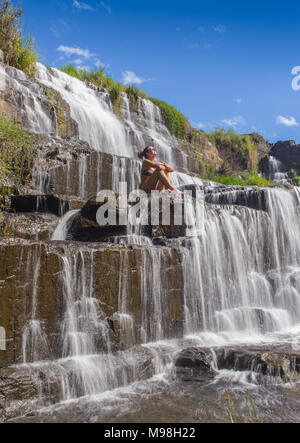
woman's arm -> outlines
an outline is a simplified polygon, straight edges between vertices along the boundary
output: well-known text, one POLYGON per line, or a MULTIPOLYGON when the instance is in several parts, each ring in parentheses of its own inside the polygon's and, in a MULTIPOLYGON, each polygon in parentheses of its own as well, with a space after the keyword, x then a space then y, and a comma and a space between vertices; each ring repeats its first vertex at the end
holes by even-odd
POLYGON ((164 168, 163 164, 159 163, 146 159, 145 159, 143 163, 143 167, 144 165, 150 168, 154 168, 158 170, 163 170, 164 168))
POLYGON ((158 163, 164 168, 165 172, 170 173, 174 172, 174 168, 171 168, 173 167, 165 163, 158 163))

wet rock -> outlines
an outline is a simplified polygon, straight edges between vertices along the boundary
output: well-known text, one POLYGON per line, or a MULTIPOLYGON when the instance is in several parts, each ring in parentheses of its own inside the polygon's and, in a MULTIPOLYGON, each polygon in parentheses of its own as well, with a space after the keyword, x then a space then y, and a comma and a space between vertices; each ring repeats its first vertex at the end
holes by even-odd
POLYGON ((9 119, 14 119, 16 122, 21 123, 22 121, 22 119, 19 113, 17 108, 12 104, 8 102, 3 98, 1 98, 1 90, 0 92, 0 115, 4 115, 9 119))
POLYGON ((70 209, 70 205, 68 201, 64 200, 57 196, 51 195, 18 195, 11 197, 11 208, 10 208, 12 212, 21 213, 40 212, 53 214, 59 217, 65 214, 70 209))
MULTIPOLYGON (((92 288, 86 288, 87 292, 91 291, 99 301, 99 309, 110 338, 110 345, 103 335, 97 336, 96 345, 98 353, 107 352, 109 346, 115 351, 144 342, 140 325, 144 323, 144 332, 150 341, 156 339, 156 326, 151 319, 151 308, 157 294, 145 288, 150 288, 150 280, 153 272, 163 272, 163 281, 160 287, 161 295, 161 311, 163 315, 161 320, 160 333, 162 337, 168 338, 182 335, 184 311, 183 307, 181 262, 179 251, 167 248, 157 254, 155 249, 135 246, 128 247, 105 243, 78 244, 72 243, 35 242, 16 239, 2 239, 0 243, 0 325, 6 330, 6 351, 0 351, 0 366, 23 362, 22 336, 27 327, 28 335, 26 351, 27 361, 51 360, 62 357, 62 346, 61 325, 66 307, 64 293, 64 262, 61 257, 67 257, 74 272, 73 278, 80 279, 83 259, 85 269, 92 272, 92 279, 86 277, 85 284, 92 282, 92 288), (126 316, 117 316, 120 312, 119 299, 120 285, 119 276, 126 272, 126 316), (150 275, 139 272, 146 262, 150 275), (115 329, 110 328, 106 319, 113 319, 115 329), (34 318, 32 313, 34 299, 36 304, 34 318), (126 319, 130 319, 130 332, 127 327, 126 319)), ((76 286, 81 292, 81 279, 76 286)))
POLYGON ((254 144, 256 147, 258 152, 258 156, 259 160, 260 160, 269 154, 272 144, 271 144, 260 135, 261 134, 255 133, 250 134, 250 135, 254 144))
POLYGON ((300 145, 295 142, 296 141, 290 140, 288 141, 280 141, 273 145, 270 154, 278 160, 280 160, 287 169, 296 168, 296 169, 300 167, 300 145))
POLYGON ((86 200, 96 195, 99 190, 108 189, 108 190, 115 189, 116 183, 120 178, 130 184, 132 188, 138 188, 140 179, 139 168, 139 164, 137 160, 115 156, 91 149, 87 143, 72 137, 58 137, 46 135, 39 135, 36 145, 38 155, 33 168, 33 177, 31 186, 32 192, 36 193, 45 194, 53 193, 59 195, 68 195, 72 196, 76 195, 86 200))
POLYGON ((187 348, 179 353, 176 358, 175 363, 176 371, 176 375, 183 381, 189 381, 204 382, 208 381, 216 375, 215 371, 213 370, 205 352, 200 349, 196 348, 187 348))
POLYGON ((233 187, 223 186, 218 186, 213 188, 209 188, 205 190, 205 202, 210 204, 221 205, 231 205, 244 206, 253 209, 265 211, 267 210, 267 207, 265 189, 254 187, 255 188, 232 186, 233 187))
POLYGON ((42 84, 41 86, 46 99, 42 104, 46 112, 50 113, 50 116, 53 121, 53 125, 56 129, 58 135, 65 136, 78 137, 79 131, 77 123, 73 120, 71 116, 71 112, 69 104, 62 98, 59 92, 42 84))
MULTIPOLYGON (((103 203, 98 202, 96 197, 92 198, 84 205, 79 214, 75 219, 71 229, 72 237, 77 241, 111 241, 112 237, 116 237, 125 236, 128 231, 128 225, 124 225, 123 221, 120 217, 130 213, 130 209, 135 203, 128 203, 127 209, 120 208, 119 203, 118 194, 116 194, 116 206, 112 203, 110 210, 116 220, 116 224, 103 226, 99 225, 97 219, 97 212, 107 201, 103 203)), ((152 238, 156 244, 166 244, 163 239, 169 239, 183 237, 186 231, 186 225, 183 217, 180 225, 175 223, 175 212, 178 202, 168 196, 167 202, 170 208, 170 219, 164 225, 163 215, 162 200, 158 208, 158 218, 159 224, 151 224, 151 199, 148 200, 148 224, 141 227, 140 235, 144 235, 152 238)), ((184 207, 183 202, 181 199, 179 202, 184 215, 184 207)))
POLYGON ((38 213, 19 214, 5 213, 0 213, 0 234, 4 237, 14 237, 32 240, 50 240, 53 232, 58 223, 58 219, 55 215, 38 213))
POLYGON ((274 349, 261 349, 251 348, 247 349, 235 348, 225 348, 216 351, 216 355, 219 369, 230 369, 238 371, 252 371, 258 374, 270 377, 279 377, 285 382, 299 380, 300 374, 300 354, 293 351, 274 349))

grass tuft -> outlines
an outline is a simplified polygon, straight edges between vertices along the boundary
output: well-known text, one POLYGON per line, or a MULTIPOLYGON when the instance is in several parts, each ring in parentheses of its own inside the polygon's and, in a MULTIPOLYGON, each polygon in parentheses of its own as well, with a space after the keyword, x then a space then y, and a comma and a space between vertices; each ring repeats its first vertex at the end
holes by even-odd
POLYGON ((165 121, 171 133, 180 139, 187 139, 188 135, 191 131, 191 127, 188 121, 180 112, 170 105, 160 100, 153 98, 149 99, 157 106, 158 106, 165 121))
POLYGON ((0 49, 3 50, 5 63, 23 71, 30 76, 34 76, 36 69, 36 64, 38 60, 38 56, 34 46, 34 39, 29 35, 27 39, 23 36, 22 27, 22 22, 21 20, 23 13, 21 6, 14 6, 11 0, 0 0, 0 49))
POLYGON ((34 145, 35 137, 23 129, 21 125, 17 124, 14 120, 8 120, 3 116, 0 115, 0 178, 5 180, 5 177, 11 178, 17 186, 24 185, 30 175, 30 172, 32 167, 35 154, 34 145))

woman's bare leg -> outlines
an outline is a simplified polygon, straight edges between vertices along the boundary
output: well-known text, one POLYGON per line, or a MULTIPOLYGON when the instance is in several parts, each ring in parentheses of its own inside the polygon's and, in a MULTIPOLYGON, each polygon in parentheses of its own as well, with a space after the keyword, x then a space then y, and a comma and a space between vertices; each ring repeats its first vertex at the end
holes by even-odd
MULTIPOLYGON (((166 189, 166 187, 161 181, 160 179, 157 184, 156 189, 157 190, 161 191, 166 189)), ((166 176, 170 183, 171 185, 171 173, 169 172, 164 172, 166 176)))
POLYGON ((159 183, 160 182, 165 188, 170 190, 173 191, 175 190, 166 174, 162 171, 160 170, 156 170, 153 174, 147 181, 143 186, 143 190, 146 192, 151 192, 152 190, 156 190, 159 183))

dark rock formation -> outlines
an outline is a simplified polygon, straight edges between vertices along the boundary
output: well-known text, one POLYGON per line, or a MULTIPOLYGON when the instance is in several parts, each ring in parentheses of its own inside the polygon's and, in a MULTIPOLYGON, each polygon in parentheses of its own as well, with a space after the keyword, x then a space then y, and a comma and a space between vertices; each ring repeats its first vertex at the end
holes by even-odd
MULTIPOLYGON (((128 225, 120 224, 120 215, 124 215, 124 213, 129 213, 131 207, 134 203, 128 203, 127 209, 121 209, 119 206, 118 194, 116 194, 116 207, 112 206, 111 210, 115 217, 116 221, 115 225, 100 226, 97 221, 97 212, 105 203, 97 202, 96 196, 89 200, 83 207, 71 226, 70 231, 73 239, 77 241, 111 241, 112 237, 119 236, 125 236, 128 232, 128 225)), ((163 224, 163 218, 162 199, 160 203, 158 216, 159 224, 151 224, 151 200, 149 197, 148 206, 148 224, 141 227, 140 235, 144 235, 153 238, 158 245, 161 239, 167 239, 183 237, 186 231, 186 226, 183 219, 180 225, 175 224, 175 207, 176 203, 174 199, 166 200, 170 202, 170 224, 163 224)), ((184 206, 182 201, 182 215, 184 212, 184 206)))
POLYGON ((258 153, 258 157, 259 161, 264 157, 269 154, 272 144, 271 144, 266 140, 260 134, 256 133, 251 133, 253 134, 250 134, 252 140, 257 149, 258 153))
POLYGON ((67 211, 71 209, 70 206, 69 201, 53 195, 19 195, 11 197, 11 211, 17 213, 25 213, 38 212, 54 214, 58 217, 60 217, 66 213, 67 211))
POLYGON ((291 141, 280 141, 273 145, 270 154, 283 163, 288 169, 295 168, 300 168, 300 145, 297 145, 295 141, 289 140, 291 141))
POLYGON ((71 118, 71 112, 70 107, 67 102, 63 100, 59 92, 51 88, 46 87, 45 85, 41 85, 42 89, 47 100, 42 102, 45 111, 49 113, 53 121, 54 127, 56 127, 57 134, 61 136, 65 136, 74 137, 78 138, 79 134, 78 126, 76 122, 71 118))
POLYGON ((239 371, 252 371, 258 374, 271 377, 279 377, 285 382, 299 380, 300 374, 300 353, 283 349, 240 348, 224 348, 216 351, 216 356, 219 369, 233 369, 239 371))
POLYGON ((226 186, 218 186, 213 188, 209 188, 205 190, 205 202, 208 203, 218 205, 234 205, 243 206, 254 209, 266 211, 267 208, 266 203, 266 197, 265 190, 260 188, 241 187, 233 186, 232 187, 226 186))
POLYGON ((215 371, 213 370, 205 352, 200 349, 196 348, 187 348, 181 352, 177 355, 175 360, 176 374, 182 381, 188 381, 207 382, 216 375, 215 371))

